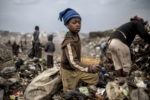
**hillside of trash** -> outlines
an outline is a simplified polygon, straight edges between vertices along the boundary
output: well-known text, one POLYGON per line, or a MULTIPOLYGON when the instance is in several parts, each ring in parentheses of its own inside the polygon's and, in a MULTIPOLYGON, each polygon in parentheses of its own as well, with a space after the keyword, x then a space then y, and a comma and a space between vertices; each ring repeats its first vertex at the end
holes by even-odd
POLYGON ((143 100, 149 100, 150 94, 150 45, 144 42, 141 38, 137 37, 135 39, 131 46, 131 47, 132 67, 130 75, 125 79, 127 80, 123 80, 116 78, 113 64, 110 53, 111 52, 107 51, 107 55, 108 59, 107 59, 102 63, 100 60, 100 44, 105 41, 106 41, 108 37, 98 37, 100 36, 94 37, 85 37, 81 39, 82 45, 82 62, 86 64, 100 64, 101 70, 99 73, 99 83, 96 88, 93 89, 89 88, 87 84, 81 81, 78 85, 77 89, 67 93, 63 93, 61 80, 59 68, 60 68, 61 50, 60 42, 55 41, 56 47, 56 51, 54 55, 54 68, 47 68, 46 64, 45 55, 44 51, 42 51, 42 58, 38 59, 39 58, 30 58, 27 56, 28 50, 32 47, 30 38, 27 39, 26 43, 24 43, 24 50, 19 52, 19 57, 13 57, 11 47, 11 43, 7 42, 14 37, 20 37, 24 39, 26 37, 21 34, 15 34, 14 36, 9 34, 5 35, 6 34, 1 34, 0 39, 0 81, 0 100, 58 100, 137 100, 135 96, 141 96, 141 98, 146 98, 143 100))

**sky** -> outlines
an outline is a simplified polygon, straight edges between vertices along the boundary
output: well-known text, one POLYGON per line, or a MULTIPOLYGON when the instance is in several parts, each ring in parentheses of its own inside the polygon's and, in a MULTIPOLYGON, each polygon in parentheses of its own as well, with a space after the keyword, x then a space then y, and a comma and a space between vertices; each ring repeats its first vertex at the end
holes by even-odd
POLYGON ((115 28, 129 21, 130 18, 136 15, 142 17, 149 22, 150 22, 150 0, 0 0, 0 30, 7 30, 13 32, 25 32, 25 33, 29 32, 33 32, 34 30, 35 25, 37 25, 40 27, 40 31, 45 32, 62 32, 67 31, 67 30, 63 23, 58 20, 59 12, 67 8, 71 8, 76 10, 81 16, 82 18, 82 22, 81 33, 88 33, 92 31, 102 31, 115 28))

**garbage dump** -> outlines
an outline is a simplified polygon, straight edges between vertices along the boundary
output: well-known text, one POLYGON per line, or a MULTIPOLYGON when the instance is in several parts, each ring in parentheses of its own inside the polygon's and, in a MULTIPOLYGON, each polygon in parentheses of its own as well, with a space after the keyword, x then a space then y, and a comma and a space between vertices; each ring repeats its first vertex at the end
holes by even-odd
MULTIPOLYGON (((0 69, 0 100, 32 100, 30 99, 37 100, 93 100, 138 100, 136 99, 143 100, 149 100, 150 94, 150 45, 146 43, 142 40, 138 38, 135 39, 131 46, 132 63, 133 62, 131 71, 130 76, 126 77, 126 79, 116 78, 114 68, 110 53, 108 50, 106 53, 107 58, 102 62, 100 60, 100 55, 99 48, 101 43, 107 39, 105 38, 99 38, 93 39, 87 38, 82 40, 83 44, 82 42, 83 47, 82 51, 84 51, 82 54, 82 62, 88 64, 98 64, 101 66, 101 70, 99 73, 99 82, 95 89, 91 89, 87 84, 83 82, 79 82, 78 86, 75 90, 67 92, 68 93, 63 93, 61 80, 59 68, 60 68, 60 54, 56 55, 54 59, 54 68, 50 68, 50 69, 46 67, 46 62, 43 57, 42 59, 35 58, 31 58, 27 57, 27 52, 20 53, 20 56, 16 57, 12 57, 12 55, 10 47, 7 47, 2 44, 0 44, 0 58, 0 64, 1 62, 0 69)), ((29 50, 31 46, 27 49, 29 50)))

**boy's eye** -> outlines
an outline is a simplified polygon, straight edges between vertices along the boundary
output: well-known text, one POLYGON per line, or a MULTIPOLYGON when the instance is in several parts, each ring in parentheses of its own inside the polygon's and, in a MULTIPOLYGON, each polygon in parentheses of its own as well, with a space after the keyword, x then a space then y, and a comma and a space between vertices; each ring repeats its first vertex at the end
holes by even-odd
POLYGON ((75 20, 74 22, 71 23, 76 24, 75 20))
POLYGON ((71 23, 74 24, 78 24, 76 23, 81 24, 81 23, 76 21, 71 23))

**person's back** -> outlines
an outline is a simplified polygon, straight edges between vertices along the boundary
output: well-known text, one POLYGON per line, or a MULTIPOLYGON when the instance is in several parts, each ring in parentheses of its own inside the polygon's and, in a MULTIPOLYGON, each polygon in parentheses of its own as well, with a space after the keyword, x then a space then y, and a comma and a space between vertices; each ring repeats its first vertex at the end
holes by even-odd
POLYGON ((39 31, 35 31, 33 34, 33 41, 35 42, 39 42, 39 33, 40 35, 39 31))
POLYGON ((122 25, 115 30, 117 31, 113 33, 110 37, 110 39, 117 38, 119 38, 121 41, 129 46, 130 46, 134 39, 137 34, 147 42, 150 43, 150 38, 149 40, 150 36, 146 30, 145 29, 143 24, 142 23, 142 22, 134 20, 132 21, 131 21, 122 25))
POLYGON ((41 45, 40 42, 39 37, 40 33, 39 30, 39 26, 35 26, 35 33, 34 31, 32 39, 34 54, 35 52, 34 56, 35 54, 35 57, 41 58, 42 54, 40 46, 41 45))

